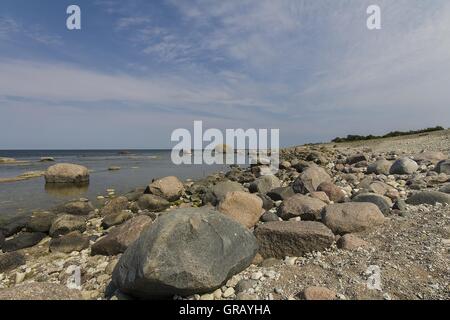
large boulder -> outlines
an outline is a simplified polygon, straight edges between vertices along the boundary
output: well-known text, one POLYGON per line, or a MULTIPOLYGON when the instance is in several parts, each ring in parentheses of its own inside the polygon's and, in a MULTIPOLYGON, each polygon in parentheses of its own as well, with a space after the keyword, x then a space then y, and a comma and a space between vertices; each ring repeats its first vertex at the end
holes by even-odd
POLYGON ((303 220, 319 220, 321 217, 321 212, 326 205, 327 204, 318 199, 303 195, 297 194, 289 198, 282 203, 278 210, 278 214, 282 219, 287 220, 291 218, 299 217, 303 220))
POLYGON ((412 205, 417 205, 424 204, 435 205, 436 203, 449 204, 450 204, 450 195, 442 192, 436 191, 421 191, 423 192, 419 192, 415 193, 406 200, 406 203, 412 205))
POLYGON ((0 226, 0 231, 5 237, 9 237, 19 232, 26 227, 31 217, 25 216, 24 217, 20 217, 13 220, 5 223, 0 226))
POLYGON ((447 184, 443 186, 438 190, 441 192, 445 193, 450 194, 450 184, 447 184))
POLYGON ((417 163, 413 160, 407 157, 405 157, 395 161, 392 165, 390 169, 390 174, 394 174, 405 175, 411 174, 417 171, 419 167, 417 163))
POLYGON ((300 176, 295 180, 293 184, 293 188, 296 193, 300 193, 304 194, 316 191, 320 184, 324 182, 331 182, 332 180, 330 176, 326 171, 326 170, 318 166, 312 165, 302 172, 300 176))
POLYGON ((59 213, 64 213, 73 215, 82 216, 88 215, 95 210, 91 202, 87 201, 75 200, 77 201, 71 201, 61 205, 57 206, 53 211, 59 213))
POLYGON ((19 234, 15 236, 11 239, 5 241, 2 248, 3 251, 6 252, 16 251, 22 249, 31 247, 37 244, 43 239, 47 236, 46 235, 45 233, 36 232, 32 233, 25 232, 19 234))
POLYGON ((254 233, 260 247, 259 252, 264 258, 285 258, 286 256, 297 257, 313 251, 321 251, 331 246, 334 241, 334 236, 330 229, 320 222, 304 221, 280 221, 278 222, 268 222, 261 225, 256 228, 254 233))
POLYGON ((158 179, 154 181, 149 185, 145 191, 145 193, 150 193, 161 197, 169 201, 175 201, 179 199, 182 195, 184 191, 184 186, 182 182, 178 178, 174 176, 169 176, 164 178, 158 179))
POLYGON ((338 204, 334 204, 327 206, 322 214, 322 220, 334 233, 339 234, 358 232, 383 224, 385 220, 384 216, 377 206, 373 203, 351 202, 350 203, 338 204))
POLYGON ((29 283, 9 288, 4 289, 0 289, 0 300, 70 300, 82 300, 81 291, 74 289, 69 289, 64 285, 52 283, 34 282, 36 283, 29 283))
POLYGON ((143 230, 144 230, 152 224, 152 219, 148 216, 142 215, 134 218, 119 226, 112 229, 110 233, 104 237, 100 239, 91 247, 91 251, 92 255, 103 255, 110 256, 119 254, 124 252, 132 243, 138 239, 143 230))
POLYGON ((321 191, 326 193, 329 199, 330 200, 334 202, 344 202, 345 200, 345 194, 342 190, 341 188, 330 182, 323 182, 318 186, 317 191, 321 191))
POLYGON ((388 215, 393 205, 393 204, 390 198, 378 194, 370 193, 366 193, 362 194, 359 194, 352 199, 352 201, 357 202, 373 203, 373 204, 377 205, 380 210, 384 215, 388 215))
POLYGON ((367 167, 367 173, 370 174, 374 173, 375 174, 379 175, 383 174, 384 175, 388 175, 390 174, 390 170, 392 166, 392 162, 385 159, 381 159, 371 164, 367 167))
POLYGON ((255 195, 240 191, 228 193, 225 197, 220 203, 218 207, 219 211, 228 216, 234 220, 242 224, 248 228, 252 228, 259 220, 263 212, 263 202, 261 198, 255 195))
POLYGON ((121 257, 113 273, 113 283, 123 292, 139 298, 167 298, 176 295, 185 296, 200 293, 211 292, 220 287, 233 275, 240 272, 249 266, 257 252, 258 246, 253 234, 239 223, 228 217, 214 210, 189 208, 175 210, 158 218, 153 225, 142 233, 139 239, 130 246, 121 257))
POLYGON ((57 217, 53 222, 51 227, 49 231, 50 236, 55 237, 69 233, 73 231, 77 231, 84 232, 86 229, 86 221, 84 217, 80 216, 76 216, 68 214, 64 214, 57 217))
POLYGON ((287 199, 290 197, 294 196, 296 194, 290 185, 287 187, 281 187, 273 189, 267 193, 267 196, 271 198, 274 201, 286 200, 287 199))
POLYGON ((170 203, 165 199, 159 196, 151 194, 144 194, 138 199, 137 203, 140 209, 144 210, 148 210, 152 212, 159 212, 164 210, 170 207, 170 203))
POLYGON ((253 182, 251 184, 249 188, 250 192, 257 193, 265 194, 272 190, 273 189, 278 188, 281 186, 281 182, 276 176, 272 175, 265 175, 258 178, 253 182))
POLYGON ((113 226, 119 225, 132 218, 133 217, 132 213, 131 213, 127 211, 120 211, 122 212, 118 212, 110 214, 106 216, 102 219, 102 223, 101 226, 105 229, 107 229, 113 226))
POLYGON ((442 160, 444 161, 440 161, 436 166, 436 171, 439 173, 444 173, 448 175, 450 175, 450 160, 442 160))
POLYGON ((79 231, 75 231, 56 238, 54 238, 50 241, 49 248, 51 252, 57 252, 70 253, 74 251, 80 251, 89 247, 89 239, 87 236, 83 236, 79 231))
POLYGON ((121 212, 122 210, 126 210, 128 206, 128 198, 124 196, 121 196, 114 198, 107 202, 105 206, 99 211, 102 216, 106 216, 115 213, 121 212))
POLYGON ((45 177, 46 183, 51 183, 74 184, 83 184, 89 182, 89 172, 87 168, 83 166, 74 164, 63 163, 57 164, 50 167, 46 170, 45 177))

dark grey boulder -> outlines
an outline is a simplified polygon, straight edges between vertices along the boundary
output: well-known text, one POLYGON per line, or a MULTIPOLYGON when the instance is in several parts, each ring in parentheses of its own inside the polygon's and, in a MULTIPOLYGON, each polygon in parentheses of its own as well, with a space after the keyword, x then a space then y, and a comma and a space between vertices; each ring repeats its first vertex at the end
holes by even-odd
POLYGON ((49 248, 51 252, 57 252, 70 253, 74 251, 80 251, 89 247, 89 239, 87 236, 83 236, 79 231, 75 231, 68 234, 55 238, 50 241, 49 248))
POLYGON ((259 197, 263 200, 263 209, 265 210, 269 210, 275 206, 274 201, 268 196, 264 194, 258 194, 260 193, 256 194, 259 197))
POLYGON ((31 247, 37 244, 43 239, 46 237, 46 233, 38 233, 40 232, 32 233, 25 232, 20 234, 19 234, 9 240, 6 240, 3 246, 2 250, 5 252, 17 251, 18 250, 31 247))
POLYGON ((258 193, 265 194, 272 190, 281 186, 281 182, 276 176, 272 175, 266 175, 258 178, 252 183, 251 184, 249 188, 249 191, 253 193, 258 193))
POLYGON ((144 194, 139 198, 138 202, 137 202, 140 209, 144 210, 146 209, 150 211, 157 212, 162 211, 170 207, 170 203, 165 199, 159 196, 151 194, 144 194))
POLYGON ((101 226, 105 229, 107 229, 113 226, 119 225, 132 218, 133 217, 132 213, 131 213, 127 211, 123 211, 119 212, 116 212, 108 215, 103 218, 101 226))
POLYGON ((450 175, 450 160, 444 160, 437 163, 436 167, 436 171, 439 173, 444 173, 450 175))
POLYGON ((0 232, 0 250, 1 250, 3 245, 5 241, 5 237, 1 231, 0 232))
POLYGON ((84 232, 86 229, 86 221, 84 217, 67 214, 63 214, 58 216, 53 222, 51 227, 49 233, 51 237, 57 237, 61 235, 69 233, 73 231, 77 231, 84 232))
POLYGON ((356 154, 348 157, 346 162, 351 165, 362 161, 366 161, 369 159, 363 154, 356 154))
POLYGON ((267 211, 262 215, 260 219, 262 222, 266 222, 279 221, 280 219, 277 214, 267 211))
POLYGON ((267 196, 271 198, 272 200, 276 201, 285 200, 295 195, 295 193, 291 186, 287 186, 289 187, 281 187, 273 189, 267 193, 267 196))
POLYGON ((55 213, 43 211, 44 212, 34 212, 32 216, 28 222, 27 225, 26 229, 31 232, 41 232, 48 233, 50 229, 52 224, 56 217, 55 213))
POLYGON ((19 232, 27 226, 28 222, 30 219, 30 217, 22 217, 15 219, 0 226, 0 232, 2 232, 5 237, 9 237, 19 232))
POLYGON ((24 255, 18 252, 7 252, 9 253, 1 254, 0 257, 0 273, 2 273, 10 271, 16 268, 25 264, 26 262, 24 255))
POLYGON ((413 160, 409 158, 405 157, 397 160, 393 163, 390 169, 390 174, 397 174, 402 175, 407 174, 411 174, 417 171, 419 167, 417 163, 413 160))
POLYGON ((411 196, 406 200, 407 204, 414 205, 427 204, 431 205, 435 205, 436 203, 449 204, 450 204, 450 195, 442 192, 434 191, 421 191, 423 192, 418 192, 414 194, 411 196))
POLYGON ((175 294, 185 296, 197 293, 210 292, 222 286, 233 275, 243 270, 250 265, 258 249, 257 243, 252 233, 239 223, 214 210, 205 208, 201 209, 190 208, 175 210, 158 218, 125 252, 121 257, 113 273, 112 281, 124 293, 141 298, 156 298, 171 297, 175 294))
POLYGON ((82 201, 76 200, 78 201, 71 201, 61 205, 57 206, 54 210, 54 212, 59 213, 65 213, 69 214, 74 215, 84 216, 89 214, 95 210, 91 202, 87 201, 82 201))
POLYGON ((447 184, 443 186, 438 190, 441 192, 445 193, 450 194, 450 184, 447 184))
POLYGON ((387 197, 378 194, 370 193, 363 193, 365 194, 360 194, 356 196, 351 200, 354 202, 359 202, 372 203, 376 205, 377 205, 380 210, 384 215, 388 215, 390 212, 391 208, 393 205, 392 201, 387 197))

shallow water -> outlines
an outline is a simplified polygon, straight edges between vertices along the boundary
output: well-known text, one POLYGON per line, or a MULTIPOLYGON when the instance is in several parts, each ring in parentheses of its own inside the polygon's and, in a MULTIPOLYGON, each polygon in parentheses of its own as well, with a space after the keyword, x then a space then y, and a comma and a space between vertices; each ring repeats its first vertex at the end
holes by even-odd
POLYGON ((24 151, 0 151, 0 157, 10 157, 28 163, 20 164, 5 165, 0 164, 0 177, 13 177, 28 171, 46 170, 51 165, 64 162, 85 165, 91 172, 89 185, 81 188, 64 188, 47 186, 43 177, 23 181, 8 183, 0 183, 0 220, 9 220, 13 217, 30 214, 32 210, 43 209, 48 209, 60 203, 76 198, 84 197, 94 201, 98 195, 107 195, 106 189, 115 189, 116 194, 122 194, 135 188, 147 185, 154 178, 174 175, 181 179, 200 178, 217 171, 226 170, 226 166, 220 165, 209 166, 205 165, 175 165, 171 162, 169 150, 134 150, 125 155, 120 155, 118 150, 66 150, 24 151), (54 157, 57 162, 39 162, 41 157, 54 157), (121 170, 112 172, 107 169, 112 166, 120 166, 121 170))

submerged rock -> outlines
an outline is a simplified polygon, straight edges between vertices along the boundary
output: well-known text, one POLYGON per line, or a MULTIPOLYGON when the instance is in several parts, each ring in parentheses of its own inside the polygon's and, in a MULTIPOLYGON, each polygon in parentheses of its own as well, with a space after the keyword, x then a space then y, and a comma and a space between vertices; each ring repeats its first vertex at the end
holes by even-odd
POLYGON ((143 232, 139 239, 130 246, 121 257, 113 273, 113 282, 122 291, 133 296, 143 298, 161 298, 176 295, 184 296, 211 292, 220 287, 232 276, 248 267, 252 261, 257 251, 257 245, 256 240, 250 231, 234 220, 214 210, 208 209, 195 209, 191 208, 175 210, 158 218, 152 226, 143 232))
POLYGON ((46 170, 45 177, 46 183, 76 184, 81 184, 89 182, 89 172, 87 168, 83 166, 74 164, 62 163, 61 164, 57 164, 50 167, 46 170))

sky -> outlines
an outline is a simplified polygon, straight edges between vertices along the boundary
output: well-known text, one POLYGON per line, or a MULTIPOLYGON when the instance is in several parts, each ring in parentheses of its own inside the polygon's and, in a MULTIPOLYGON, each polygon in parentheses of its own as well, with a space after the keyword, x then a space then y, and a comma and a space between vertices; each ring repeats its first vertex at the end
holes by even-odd
POLYGON ((284 146, 326 141, 349 134, 381 134, 393 130, 407 130, 439 125, 450 127, 450 2, 446 0, 276 0, 151 0, 70 0, 2 0, 0 4, 0 149, 30 149, 169 148, 175 144, 170 139, 172 131, 178 128, 193 129, 193 120, 202 120, 205 128, 231 129, 268 128, 280 129, 280 143, 284 146), (368 30, 366 8, 374 3, 381 7, 382 30, 368 30), (66 8, 74 3, 81 8, 81 30, 68 30, 66 8))

